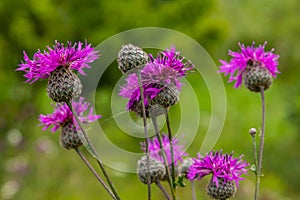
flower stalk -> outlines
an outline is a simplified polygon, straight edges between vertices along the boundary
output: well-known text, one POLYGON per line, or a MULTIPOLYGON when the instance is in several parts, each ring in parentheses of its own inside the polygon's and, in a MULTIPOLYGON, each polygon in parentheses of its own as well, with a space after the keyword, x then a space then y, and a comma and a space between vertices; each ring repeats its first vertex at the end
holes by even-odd
POLYGON ((106 180, 115 196, 117 200, 120 200, 120 198, 114 186, 105 169, 101 161, 98 156, 98 155, 93 146, 87 135, 85 130, 82 126, 82 124, 77 115, 77 114, 72 105, 70 102, 66 102, 71 111, 81 131, 79 131, 79 136, 84 140, 82 141, 87 150, 89 151, 96 160, 106 180))
POLYGON ((163 158, 164 163, 166 170, 166 175, 168 179, 168 181, 172 195, 173 200, 176 200, 176 198, 172 184, 173 183, 172 176, 171 176, 169 167, 168 162, 166 155, 166 154, 162 141, 158 127, 157 123, 157 119, 156 116, 151 115, 151 117, 155 132, 155 136, 157 137, 160 147, 163 158))
POLYGON ((258 158, 257 168, 256 179, 255 196, 255 200, 258 200, 259 194, 260 183, 260 179, 263 175, 262 174, 262 168, 263 156, 264 146, 265 128, 265 103, 264 88, 261 88, 261 94, 262 112, 262 123, 260 139, 259 153, 258 158))
POLYGON ((161 184, 159 180, 158 182, 156 182, 157 187, 160 189, 165 196, 167 200, 171 200, 171 198, 164 188, 161 184))
MULTIPOLYGON (((144 130, 144 134, 146 142, 145 141, 146 158, 147 166, 147 170, 150 171, 149 151, 149 147, 148 132, 147 125, 146 112, 144 100, 145 99, 144 95, 144 91, 141 78, 141 75, 139 71, 136 72, 138 79, 140 92, 141 96, 142 108, 142 114, 144 130)), ((148 194, 148 200, 151 200, 151 183, 150 174, 149 172, 147 176, 148 184, 147 182, 148 194)))
POLYGON ((174 154, 173 143, 171 127, 170 122, 168 111, 168 109, 165 109, 165 116, 167 125, 169 141, 170 141, 170 146, 171 162, 171 168, 172 182, 172 186, 175 193, 176 191, 176 184, 175 182, 176 178, 175 169, 174 154))
POLYGON ((88 161, 82 153, 78 148, 76 148, 74 149, 79 156, 86 165, 90 170, 96 178, 101 184, 109 194, 114 200, 118 200, 117 199, 115 196, 109 188, 102 179, 96 171, 88 161))

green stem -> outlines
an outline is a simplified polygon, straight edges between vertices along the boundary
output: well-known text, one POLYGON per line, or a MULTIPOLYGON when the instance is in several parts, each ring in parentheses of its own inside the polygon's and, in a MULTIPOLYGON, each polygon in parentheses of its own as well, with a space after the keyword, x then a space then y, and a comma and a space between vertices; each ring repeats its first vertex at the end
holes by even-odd
POLYGON ((175 194, 173 190, 172 183, 173 182, 172 179, 168 165, 168 162, 165 151, 160 134, 157 123, 157 119, 156 116, 151 115, 151 117, 155 131, 156 134, 155 134, 157 138, 160 145, 161 152, 163 157, 164 163, 166 169, 166 173, 168 180, 169 185, 171 190, 173 200, 176 200, 176 198, 175 194))
POLYGON ((171 162, 172 178, 172 185, 175 193, 176 191, 176 187, 175 180, 176 174, 175 169, 174 154, 173 143, 171 127, 168 113, 168 109, 165 109, 165 115, 167 126, 168 132, 168 136, 170 144, 171 160, 172 164, 171 162))
POLYGON ((258 198, 258 193, 259 179, 257 170, 258 168, 258 160, 257 151, 256 138, 256 134, 252 134, 254 135, 250 135, 252 136, 252 140, 253 150, 254 155, 255 171, 256 178, 255 193, 255 200, 259 199, 258 198))
POLYGON ((261 130, 260 143, 258 159, 257 179, 256 182, 255 199, 256 200, 258 200, 260 184, 260 179, 262 175, 261 171, 262 171, 263 153, 264 147, 264 143, 265 125, 265 104, 264 89, 265 88, 261 87, 261 92, 260 90, 261 95, 262 107, 262 126, 261 130))
MULTIPOLYGON (((139 71, 136 72, 138 79, 140 92, 141 96, 142 108, 143 124, 144 128, 144 134, 146 142, 144 143, 146 143, 145 147, 146 153, 147 171, 150 172, 150 168, 149 147, 148 135, 147 124, 146 113, 145 104, 144 99, 145 101, 144 92, 144 91, 142 83, 141 76, 139 71)), ((151 200, 151 180, 150 173, 147 173, 147 177, 148 183, 147 181, 148 195, 148 200, 151 200)))
POLYGON ((115 196, 105 183, 95 170, 85 157, 82 153, 78 148, 73 149, 75 150, 78 155, 79 155, 82 160, 90 170, 97 179, 102 185, 109 194, 114 200, 116 200, 116 197, 115 196))
POLYGON ((158 182, 156 182, 157 187, 162 191, 165 196, 167 200, 171 200, 171 198, 164 188, 163 187, 160 182, 159 180, 158 182))
POLYGON ((191 181, 192 193, 192 200, 196 200, 196 195, 195 184, 194 180, 191 181))
POLYGON ((83 141, 82 141, 87 150, 91 153, 96 160, 101 170, 109 185, 117 200, 120 200, 120 198, 114 186, 105 169, 97 154, 97 153, 94 148, 85 131, 80 120, 79 120, 78 116, 71 103, 70 102, 66 102, 72 112, 73 115, 81 131, 78 132, 80 137, 83 141))

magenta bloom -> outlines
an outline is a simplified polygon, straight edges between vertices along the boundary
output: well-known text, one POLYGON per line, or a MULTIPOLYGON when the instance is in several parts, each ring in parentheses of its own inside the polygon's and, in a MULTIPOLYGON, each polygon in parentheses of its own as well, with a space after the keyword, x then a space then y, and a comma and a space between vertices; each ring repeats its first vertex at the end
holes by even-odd
MULTIPOLYGON (((54 132, 61 126, 65 123, 70 121, 71 119, 75 125, 76 123, 75 117, 74 119, 72 112, 65 102, 62 104, 57 104, 54 108, 54 112, 51 114, 43 115, 42 113, 39 117, 39 121, 42 123, 39 125, 44 125, 43 130, 45 130, 51 126, 53 126, 51 130, 53 132, 54 132)), ((90 104, 86 102, 85 102, 83 97, 81 97, 78 102, 72 101, 72 105, 78 116, 79 120, 83 123, 89 123, 101 118, 101 115, 97 115, 93 114, 93 108, 90 108, 88 114, 84 116, 84 112, 87 111, 90 104)))
MULTIPOLYGON (((155 137, 151 140, 149 140, 149 149, 150 157, 159 160, 163 163, 164 163, 163 155, 161 151, 160 145, 158 140, 157 137, 155 137)), ((173 137, 172 140, 173 147, 174 153, 174 162, 175 166, 177 165, 178 161, 182 162, 183 160, 183 156, 188 156, 188 155, 184 150, 184 146, 179 144, 179 140, 175 137, 173 137)), ((162 134, 162 142, 164 151, 165 151, 168 163, 169 164, 171 164, 172 163, 170 147, 170 141, 167 134, 162 134)), ((141 143, 142 147, 141 147, 143 151, 146 151, 145 146, 145 142, 141 143)))
POLYGON ((72 44, 71 42, 67 42, 67 47, 57 41, 55 41, 55 45, 53 45, 53 48, 47 47, 47 51, 42 52, 39 50, 35 53, 31 61, 25 51, 23 53, 25 62, 22 62, 17 70, 26 72, 25 73, 24 77, 26 77, 28 82, 32 83, 40 79, 48 78, 51 72, 55 70, 58 66, 62 66, 70 68, 72 70, 77 70, 80 74, 85 75, 82 69, 85 68, 90 68, 89 64, 99 57, 98 51, 94 51, 94 48, 89 44, 85 43, 85 45, 80 42, 72 44))
POLYGON ((188 70, 190 70, 195 67, 194 66, 190 61, 186 61, 186 59, 180 55, 180 52, 176 51, 176 50, 173 46, 170 50, 166 49, 165 51, 159 52, 155 60, 152 55, 149 55, 151 61, 156 64, 161 64, 170 67, 178 72, 181 76, 185 76, 186 75, 188 70))
POLYGON ((263 45, 259 45, 258 47, 254 47, 255 43, 253 41, 252 46, 247 46, 247 47, 243 44, 239 43, 240 49, 241 47, 241 52, 234 52, 230 50, 228 54, 232 57, 229 63, 223 60, 220 60, 221 66, 219 66, 220 68, 219 72, 224 74, 226 75, 230 74, 229 78, 229 82, 236 81, 234 87, 237 88, 241 85, 243 76, 243 74, 246 68, 249 61, 255 61, 260 63, 262 67, 265 67, 271 73, 274 78, 276 78, 276 74, 279 73, 278 68, 277 70, 279 55, 273 53, 275 49, 271 49, 271 51, 267 52, 264 50, 267 43, 266 41, 263 45))
POLYGON ((247 172, 247 168, 249 164, 242 160, 242 155, 238 158, 233 158, 232 153, 230 155, 226 154, 222 154, 222 151, 218 152, 211 151, 210 153, 203 157, 199 153, 197 158, 193 159, 194 163, 190 167, 187 176, 188 180, 198 180, 202 178, 207 175, 212 174, 212 179, 218 188, 218 179, 220 178, 226 181, 235 181, 238 187, 238 180, 244 180, 241 177, 242 174, 247 172))
MULTIPOLYGON (((144 90, 145 102, 144 102, 146 107, 149 104, 147 98, 152 99, 162 90, 169 85, 175 85, 180 91, 181 85, 179 79, 185 76, 187 71, 195 67, 189 62, 184 62, 184 58, 180 56, 180 52, 175 52, 174 48, 159 53, 155 60, 152 55, 149 55, 151 60, 141 71, 142 85, 144 90)), ((141 100, 141 96, 138 81, 137 74, 131 74, 126 78, 126 83, 123 87, 122 85, 119 95, 129 99, 129 101, 127 105, 127 109, 130 110, 132 109, 135 103, 141 100)))

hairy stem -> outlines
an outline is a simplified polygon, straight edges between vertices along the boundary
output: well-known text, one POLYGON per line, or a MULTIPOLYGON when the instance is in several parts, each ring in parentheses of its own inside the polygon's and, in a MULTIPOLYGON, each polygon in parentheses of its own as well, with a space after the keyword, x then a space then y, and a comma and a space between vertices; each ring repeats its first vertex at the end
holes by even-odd
POLYGON ((109 194, 114 200, 116 200, 116 197, 115 196, 105 183, 95 170, 85 157, 82 153, 78 148, 73 149, 75 150, 78 155, 79 155, 82 160, 90 170, 97 179, 102 185, 109 194))
POLYGON ((95 150, 84 129, 81 122, 78 117, 78 116, 71 103, 72 102, 66 102, 72 112, 73 115, 81 131, 81 133, 79 130, 79 134, 80 138, 84 141, 82 141, 87 150, 91 153, 96 160, 106 180, 115 196, 117 200, 120 200, 120 198, 115 188, 104 167, 95 150))

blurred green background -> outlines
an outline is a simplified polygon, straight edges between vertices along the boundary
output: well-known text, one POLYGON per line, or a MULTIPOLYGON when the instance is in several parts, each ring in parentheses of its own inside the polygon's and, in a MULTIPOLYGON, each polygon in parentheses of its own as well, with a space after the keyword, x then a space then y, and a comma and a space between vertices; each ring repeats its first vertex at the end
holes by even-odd
MULTIPOLYGON (((250 45, 254 40, 258 44, 268 41, 267 50, 274 48, 280 56, 279 65, 280 74, 266 94, 267 108, 266 143, 262 184, 261 199, 279 200, 300 199, 300 166, 299 151, 300 141, 299 130, 300 94, 299 96, 300 82, 298 76, 300 72, 300 28, 299 24, 300 14, 300 3, 296 0, 256 0, 250 1, 228 0, 173 0, 130 0, 126 1, 112 0, 61 1, 55 0, 1 0, 0 5, 0 123, 0 199, 53 199, 57 200, 64 199, 78 200, 85 199, 110 199, 104 191, 81 162, 74 152, 62 149, 58 144, 59 133, 42 132, 38 120, 38 114, 52 112, 50 102, 45 91, 47 81, 39 81, 31 85, 24 83, 23 73, 14 71, 22 59, 22 50, 25 50, 31 58, 37 49, 43 49, 48 45, 52 45, 54 40, 76 42, 86 39, 95 46, 111 36, 131 28, 154 26, 172 29, 183 33, 198 41, 209 53, 217 64, 219 59, 228 59, 228 49, 238 50, 238 41, 250 45)), ((225 84, 227 99, 227 114, 223 132, 215 147, 228 152, 235 151, 235 155, 244 154, 247 161, 252 163, 251 137, 247 134, 250 127, 260 128, 260 98, 258 94, 251 93, 244 88, 233 89, 233 84, 225 84)), ((114 183, 123 199, 146 199, 146 186, 138 182, 136 174, 123 173, 108 168, 114 183)), ((97 111, 105 117, 112 115, 109 107, 112 90, 121 74, 113 63, 102 81, 97 94, 102 97, 96 103, 97 111)), ((113 134, 107 136, 116 144, 127 150, 139 152, 139 141, 124 134, 111 121, 103 122, 104 129, 113 134)), ((255 177, 250 171, 246 180, 242 181, 235 199, 252 199, 255 177)), ((194 157, 204 136, 200 133, 207 129, 207 123, 200 123, 199 133, 187 152, 194 157)), ((210 110, 209 93, 199 85, 202 108, 209 116, 210 110)), ((196 183, 198 199, 208 199, 205 195, 205 185, 208 179, 196 183)), ((185 188, 180 188, 178 192, 179 199, 191 199, 190 184, 185 188)), ((153 199, 163 199, 160 192, 154 186, 153 199)), ((175 107, 172 113, 176 122, 178 114, 175 107)))

